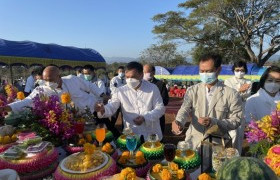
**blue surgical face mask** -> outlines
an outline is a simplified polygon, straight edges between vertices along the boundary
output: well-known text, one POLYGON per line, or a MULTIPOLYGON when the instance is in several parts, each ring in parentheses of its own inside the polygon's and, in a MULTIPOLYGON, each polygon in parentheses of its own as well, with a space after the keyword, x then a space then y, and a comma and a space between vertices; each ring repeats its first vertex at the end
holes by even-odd
POLYGON ((94 76, 90 75, 84 74, 84 79, 88 81, 91 81, 93 77, 94 76))
POLYGON ((212 84, 215 80, 216 82, 217 77, 216 76, 216 72, 211 72, 213 73, 200 73, 200 79, 203 83, 208 84, 212 84))

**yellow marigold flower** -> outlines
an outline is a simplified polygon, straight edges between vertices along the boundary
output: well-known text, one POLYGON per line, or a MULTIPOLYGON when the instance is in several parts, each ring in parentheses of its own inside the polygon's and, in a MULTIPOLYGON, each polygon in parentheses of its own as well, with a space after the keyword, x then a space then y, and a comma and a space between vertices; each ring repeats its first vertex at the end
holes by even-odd
POLYGON ((141 151, 137 151, 135 156, 137 157, 135 158, 144 157, 144 153, 141 151))
POLYGON ((173 171, 177 171, 178 169, 178 165, 176 163, 172 162, 171 161, 170 166, 171 170, 173 171))
POLYGON ((17 99, 22 100, 26 97, 25 96, 24 93, 20 91, 20 92, 17 93, 17 99))
POLYGON ((183 169, 179 169, 177 172, 177 177, 179 180, 184 178, 184 170, 183 169))
POLYGON ((87 154, 93 154, 96 148, 96 146, 92 144, 88 143, 85 143, 84 146, 84 152, 87 154))
POLYGON ((129 167, 126 167, 128 168, 123 169, 120 174, 120 180, 134 180, 136 179, 136 175, 135 170, 129 167))
POLYGON ((206 173, 202 173, 204 174, 199 175, 198 180, 211 180, 211 176, 210 176, 206 173))
POLYGON ((142 157, 136 157, 135 162, 137 165, 144 164, 146 162, 145 158, 141 156, 142 157))
POLYGON ((126 158, 129 159, 130 158, 130 154, 129 151, 124 151, 121 156, 126 158))
POLYGON ((163 169, 160 174, 161 179, 164 180, 172 180, 172 175, 167 169, 163 169))
POLYGON ((71 97, 69 93, 63 93, 61 96, 61 101, 63 104, 67 104, 71 102, 71 97))
POLYGON ((152 171, 156 173, 159 173, 162 169, 162 165, 161 164, 157 164, 153 166, 152 171))

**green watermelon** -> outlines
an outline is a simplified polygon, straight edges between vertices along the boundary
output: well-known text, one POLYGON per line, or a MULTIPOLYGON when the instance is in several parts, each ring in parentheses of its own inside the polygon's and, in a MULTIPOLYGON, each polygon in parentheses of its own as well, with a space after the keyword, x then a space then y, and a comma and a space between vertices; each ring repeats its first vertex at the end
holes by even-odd
POLYGON ((198 153, 192 150, 187 150, 187 156, 185 157, 178 156, 176 155, 173 161, 174 162, 178 164, 180 168, 187 170, 191 170, 195 169, 199 167, 201 163, 201 159, 198 153))
POLYGON ((276 175, 264 162, 259 159, 250 157, 236 157, 227 161, 219 170, 217 174, 217 179, 220 180, 276 180, 278 179, 276 175))
POLYGON ((161 142, 156 142, 155 145, 157 147, 151 148, 151 143, 149 142, 145 142, 145 143, 141 145, 139 150, 143 152, 146 159, 151 160, 160 160, 164 158, 164 149, 163 144, 159 143, 161 142))
MULTIPOLYGON (((122 135, 116 140, 116 144, 117 148, 118 148, 123 151, 127 150, 126 145, 126 135, 122 135)), ((137 135, 137 147, 139 147, 141 143, 140 140, 140 139, 137 135)))
MULTIPOLYGON (((114 137, 111 131, 107 130, 106 129, 105 139, 103 143, 109 142, 109 143, 114 140, 114 137)), ((95 140, 96 140, 95 130, 92 134, 92 139, 95 140)))

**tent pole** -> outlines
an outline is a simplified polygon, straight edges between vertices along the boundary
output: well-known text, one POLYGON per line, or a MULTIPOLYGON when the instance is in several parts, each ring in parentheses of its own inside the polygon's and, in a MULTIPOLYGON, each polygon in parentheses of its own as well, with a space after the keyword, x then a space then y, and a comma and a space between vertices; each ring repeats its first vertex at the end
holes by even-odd
POLYGON ((11 83, 13 86, 13 76, 12 65, 9 65, 10 73, 11 83))

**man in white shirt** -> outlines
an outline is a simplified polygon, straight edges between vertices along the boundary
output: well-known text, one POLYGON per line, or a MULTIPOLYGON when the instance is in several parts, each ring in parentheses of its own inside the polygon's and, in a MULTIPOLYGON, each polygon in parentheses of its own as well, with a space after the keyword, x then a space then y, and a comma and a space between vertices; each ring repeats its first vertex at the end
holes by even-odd
POLYGON ((126 84, 125 75, 125 70, 124 66, 119 66, 118 69, 118 75, 112 78, 110 82, 110 87, 111 93, 114 93, 116 89, 120 87, 125 85, 126 84))
POLYGON ((106 93, 105 85, 103 81, 96 76, 95 69, 92 65, 85 65, 83 68, 83 75, 85 80, 90 82, 94 84, 104 93, 106 93))
MULTIPOLYGON (((118 69, 117 74, 118 72, 118 76, 113 77, 110 82, 110 86, 111 94, 115 93, 117 88, 124 86, 126 84, 125 75, 125 70, 124 66, 119 66, 118 69)), ((114 115, 111 116, 111 121, 112 125, 115 125, 118 118, 119 114, 121 110, 120 108, 119 108, 114 115)), ((122 126, 123 128, 123 124, 122 122, 122 126)))
POLYGON ((42 75, 43 68, 42 67, 38 67, 34 69, 31 74, 27 79, 25 87, 24 92, 26 96, 28 95, 34 90, 36 82, 37 82, 37 80, 41 79, 42 75))
POLYGON ((150 134, 157 134, 160 140, 162 139, 162 135, 159 118, 164 114, 165 110, 161 96, 157 86, 149 82, 142 80, 143 76, 143 67, 140 63, 136 62, 131 62, 127 64, 125 75, 127 84, 123 86, 118 88, 115 93, 113 93, 111 99, 107 105, 97 104, 95 108, 99 115, 103 117, 109 117, 113 115, 117 110, 120 106, 123 116, 124 128, 131 128, 134 133, 140 136, 143 135, 146 140, 150 134))
POLYGON ((180 134, 183 130, 186 122, 190 119, 191 123, 186 133, 186 137, 185 141, 189 143, 191 147, 189 148, 197 149, 205 137, 205 132, 214 125, 217 125, 219 133, 227 135, 229 130, 233 130, 238 128, 243 120, 242 115, 242 102, 241 98, 237 92, 218 81, 218 76, 221 70, 221 57, 217 55, 208 54, 201 57, 199 62, 200 78, 202 82, 193 86, 189 87, 186 94, 182 105, 176 116, 176 120, 172 122, 172 130, 174 134, 180 134))
POLYGON ((76 70, 76 76, 82 78, 84 78, 82 72, 82 67, 78 67, 74 70, 76 70))
POLYGON ((17 112, 23 110, 24 107, 32 107, 32 100, 43 88, 43 93, 49 96, 53 95, 57 95, 60 97, 61 94, 65 92, 69 93, 71 96, 71 100, 74 102, 75 106, 82 110, 87 107, 91 109, 92 112, 94 112, 94 105, 97 101, 95 97, 96 96, 99 97, 103 94, 98 87, 94 84, 72 75, 67 76, 63 77, 60 77, 59 70, 56 66, 49 66, 44 69, 43 74, 43 78, 45 81, 45 85, 35 88, 30 95, 23 100, 19 101, 9 104, 5 107, 0 107, 0 112, 7 111, 12 111, 17 112), (86 92, 91 92, 94 96, 86 92))

